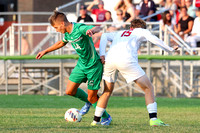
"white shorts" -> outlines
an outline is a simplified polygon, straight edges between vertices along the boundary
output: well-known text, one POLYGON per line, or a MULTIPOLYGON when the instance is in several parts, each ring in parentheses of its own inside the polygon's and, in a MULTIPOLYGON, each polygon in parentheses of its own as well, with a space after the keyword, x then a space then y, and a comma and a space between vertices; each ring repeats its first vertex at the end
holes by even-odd
POLYGON ((106 62, 104 66, 104 68, 103 79, 109 82, 113 82, 112 83, 116 82, 118 74, 118 72, 120 72, 124 78, 125 78, 127 83, 129 83, 143 76, 144 74, 145 76, 145 73, 141 67, 140 67, 138 63, 132 63, 134 62, 126 63, 122 63, 116 62, 118 63, 110 62, 106 62))

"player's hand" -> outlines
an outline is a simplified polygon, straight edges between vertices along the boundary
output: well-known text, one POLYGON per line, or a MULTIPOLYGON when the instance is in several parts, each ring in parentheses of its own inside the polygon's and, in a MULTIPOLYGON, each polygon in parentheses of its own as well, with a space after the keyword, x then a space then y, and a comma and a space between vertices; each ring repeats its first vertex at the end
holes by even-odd
POLYGON ((93 33, 91 29, 90 29, 86 31, 86 36, 87 34, 90 38, 93 34, 93 33))
POLYGON ((105 56, 103 55, 104 56, 100 56, 100 57, 102 64, 105 64, 105 56))
POLYGON ((173 48, 175 51, 178 50, 179 47, 178 46, 174 46, 173 48))
POLYGON ((36 57, 36 59, 39 59, 43 57, 41 56, 43 56, 47 53, 44 49, 44 51, 39 52, 36 57))

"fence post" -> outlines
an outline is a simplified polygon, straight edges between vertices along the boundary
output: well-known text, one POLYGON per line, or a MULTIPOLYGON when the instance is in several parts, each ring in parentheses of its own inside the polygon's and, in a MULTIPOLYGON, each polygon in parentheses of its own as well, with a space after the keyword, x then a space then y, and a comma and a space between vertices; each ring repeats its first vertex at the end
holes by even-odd
POLYGON ((14 55, 14 50, 15 52, 14 48, 14 44, 15 42, 14 37, 15 35, 14 30, 14 26, 12 25, 9 30, 9 38, 10 42, 9 45, 10 51, 10 55, 14 55))
POLYGON ((21 13, 18 13, 18 23, 21 23, 21 13))
POLYGON ((194 71, 193 73, 194 69, 194 66, 191 60, 190 63, 190 88, 192 92, 193 86, 193 75, 194 71))
MULTIPOLYGON (((5 86, 5 94, 8 95, 8 77, 7 66, 7 62, 8 61, 4 60, 4 72, 5 86)), ((5 57, 7 54, 6 55, 7 51, 6 53, 7 49, 7 36, 6 34, 3 38, 3 52, 5 57)))
MULTIPOLYGON (((22 72, 21 68, 22 70, 22 65, 21 60, 19 60, 18 73, 19 74, 18 79, 18 95, 22 95, 22 72)), ((22 35, 22 27, 19 27, 18 32, 18 40, 19 52, 20 57, 21 55, 21 49, 22 35)))
POLYGON ((64 67, 63 66, 63 62, 61 58, 60 61, 60 65, 59 70, 60 68, 59 73, 60 71, 59 75, 60 73, 60 78, 59 82, 60 80, 59 87, 59 96, 63 96, 63 78, 64 78, 63 74, 64 70, 63 72, 64 67))
MULTIPOLYGON (((180 85, 181 89, 180 90, 180 94, 183 94, 184 92, 184 62, 182 59, 180 62, 180 85)), ((184 47, 182 47, 180 55, 183 55, 184 51, 184 47)))

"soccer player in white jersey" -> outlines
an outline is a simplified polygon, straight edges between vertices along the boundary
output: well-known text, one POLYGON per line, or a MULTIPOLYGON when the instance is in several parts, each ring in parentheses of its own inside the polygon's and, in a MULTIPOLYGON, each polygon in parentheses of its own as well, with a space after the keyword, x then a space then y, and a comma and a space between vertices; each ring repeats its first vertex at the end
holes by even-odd
POLYGON ((150 120, 150 126, 168 126, 159 119, 157 117, 157 103, 155 102, 154 89, 152 84, 138 63, 138 56, 137 52, 142 42, 147 40, 158 46, 164 50, 169 52, 177 49, 179 47, 172 48, 166 45, 162 41, 152 34, 151 34, 149 30, 146 30, 146 24, 143 20, 139 19, 135 19, 131 22, 131 26, 130 30, 126 30, 117 32, 108 33, 104 33, 101 38, 100 43, 100 55, 102 63, 105 63, 103 76, 105 87, 104 92, 100 98, 96 107, 95 113, 94 120, 90 125, 95 125, 99 124, 100 119, 107 105, 110 96, 112 92, 114 87, 114 83, 116 82, 118 72, 120 72, 125 79, 128 83, 134 81, 145 93, 145 100, 149 114, 150 120), (107 41, 113 41, 108 52, 105 51, 106 47, 107 41))

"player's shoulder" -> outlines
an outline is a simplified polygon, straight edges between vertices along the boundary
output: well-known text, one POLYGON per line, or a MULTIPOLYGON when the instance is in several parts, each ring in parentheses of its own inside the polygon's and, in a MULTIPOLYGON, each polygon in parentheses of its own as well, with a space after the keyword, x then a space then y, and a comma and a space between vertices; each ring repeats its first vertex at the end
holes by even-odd
POLYGON ((140 28, 136 28, 132 31, 143 31, 147 29, 140 28))
POLYGON ((141 33, 141 35, 146 33, 149 32, 147 29, 140 28, 136 28, 133 30, 133 34, 140 35, 141 33))
POLYGON ((73 22, 74 26, 75 27, 79 27, 86 24, 81 23, 77 23, 73 22))

